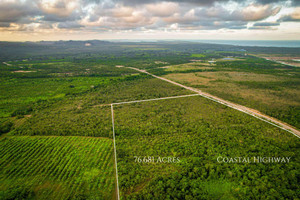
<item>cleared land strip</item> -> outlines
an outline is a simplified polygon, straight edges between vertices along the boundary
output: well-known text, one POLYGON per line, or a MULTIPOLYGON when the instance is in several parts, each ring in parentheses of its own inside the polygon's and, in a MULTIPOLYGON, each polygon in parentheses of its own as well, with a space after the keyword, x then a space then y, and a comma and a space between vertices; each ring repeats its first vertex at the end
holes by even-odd
POLYGON ((137 100, 125 102, 113 103, 111 104, 113 105, 128 104, 133 103, 144 102, 151 101, 160 100, 169 99, 180 98, 187 97, 196 96, 200 96, 200 94, 193 94, 189 95, 185 95, 177 96, 166 97, 151 99, 141 100, 137 100))
POLYGON ((111 104, 111 108, 112 124, 113 137, 114 151, 115 164, 116 178, 116 195, 117 200, 120 200, 119 188, 118 177, 117 159, 116 146, 115 137, 114 122, 114 117, 113 104, 111 104))
POLYGON ((245 113, 275 126, 287 131, 291 133, 297 137, 300 138, 300 131, 297 130, 291 126, 287 124, 269 116, 259 112, 259 111, 237 104, 233 103, 207 93, 203 92, 200 90, 190 87, 181 84, 162 77, 157 76, 148 72, 145 70, 143 70, 131 67, 126 67, 132 69, 133 69, 140 72, 145 73, 154 77, 168 82, 175 85, 182 87, 191 91, 195 92, 201 96, 227 106, 245 113))

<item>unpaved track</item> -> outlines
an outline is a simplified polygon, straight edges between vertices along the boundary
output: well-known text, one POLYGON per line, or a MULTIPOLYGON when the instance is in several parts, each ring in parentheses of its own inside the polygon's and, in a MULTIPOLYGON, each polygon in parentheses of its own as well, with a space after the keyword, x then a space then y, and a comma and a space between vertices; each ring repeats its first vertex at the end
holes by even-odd
POLYGON ((117 159, 116 145, 115 138, 114 120, 114 115, 113 104, 111 104, 111 109, 112 125, 113 136, 114 152, 115 165, 116 179, 116 192, 115 196, 116 194, 116 199, 119 200, 120 200, 119 185, 118 178, 118 174, 117 159))
POLYGON ((2 63, 8 66, 12 66, 12 65, 5 62, 2 63))
POLYGON ((200 90, 190 87, 181 84, 162 77, 157 76, 148 72, 145 70, 143 70, 131 67, 126 67, 132 69, 133 69, 140 72, 145 73, 154 77, 178 86, 182 87, 186 89, 197 93, 201 96, 227 106, 245 113, 255 117, 266 122, 278 127, 291 133, 300 138, 300 131, 294 128, 290 125, 280 121, 277 119, 273 118, 258 111, 254 109, 250 108, 237 104, 228 101, 212 95, 208 93, 203 92, 200 90))

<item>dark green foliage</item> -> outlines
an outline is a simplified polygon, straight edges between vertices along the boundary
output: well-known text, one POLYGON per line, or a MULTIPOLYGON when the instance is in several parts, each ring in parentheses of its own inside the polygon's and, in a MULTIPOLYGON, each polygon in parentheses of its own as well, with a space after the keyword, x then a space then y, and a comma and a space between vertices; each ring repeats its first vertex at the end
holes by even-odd
POLYGON ((300 127, 300 107, 298 107, 288 106, 288 107, 283 110, 283 109, 265 110, 266 114, 267 114, 283 121, 287 122, 292 125, 293 125, 298 128, 300 127))
POLYGON ((170 71, 166 71, 162 68, 157 68, 149 70, 149 72, 159 76, 170 74, 177 73, 189 73, 204 72, 214 72, 219 70, 216 69, 193 69, 181 71, 175 71, 177 70, 170 71))
POLYGON ((6 133, 8 133, 11 129, 13 125, 13 122, 9 120, 5 120, 7 121, 0 121, 0 135, 6 133))
MULTIPOLYGON (((32 115, 22 124, 21 124, 9 134, 18 135, 47 135, 70 136, 68 135, 80 136, 111 137, 111 131, 110 106, 100 106, 106 104, 126 101, 164 97, 186 94, 190 94, 190 92, 178 87, 157 79, 152 78, 146 75, 136 75, 132 76, 126 76, 121 78, 109 79, 97 79, 93 82, 99 81, 98 85, 92 88, 87 87, 81 93, 77 92, 81 86, 70 88, 76 90, 72 93, 68 94, 57 99, 52 97, 48 100, 39 100, 31 104, 31 107, 35 110, 31 113, 32 115)), ((61 89, 68 91, 69 90, 68 79, 60 80, 59 83, 67 85, 61 89)), ((87 77, 85 85, 90 80, 87 77)), ((17 114, 26 114, 20 112, 17 114)))
POLYGON ((23 199, 29 200, 34 199, 35 195, 33 191, 29 189, 24 187, 25 186, 17 186, 10 188, 5 191, 0 191, 0 200, 25 200, 23 199))
POLYGON ((24 106, 22 107, 21 107, 13 111, 11 115, 13 117, 20 115, 26 115, 30 114, 33 110, 34 109, 30 106, 24 106))
POLYGON ((300 81, 286 81, 270 82, 272 81, 267 82, 259 81, 261 82, 249 81, 240 81, 235 83, 242 85, 243 86, 247 86, 248 88, 259 89, 277 90, 284 90, 285 87, 290 88, 296 89, 299 87, 300 83, 300 81))
POLYGON ((66 108, 66 105, 59 107, 51 107, 47 109, 41 111, 37 114, 28 119, 25 123, 10 133, 16 135, 41 135, 74 136, 82 136, 105 137, 112 137, 111 132, 111 126, 110 111, 109 107, 103 107, 88 109, 73 107, 66 108))
POLYGON ((165 100, 157 102, 139 103, 132 105, 115 106, 115 121, 117 140, 117 150, 121 193, 125 199, 257 199, 271 199, 283 197, 289 199, 297 198, 299 187, 297 183, 299 176, 297 170, 300 166, 298 152, 300 145, 298 138, 291 134, 238 111, 223 106, 201 97, 190 97, 181 99, 165 100), (220 163, 216 160, 219 156, 226 157, 291 157, 290 163, 220 163), (136 163, 133 156, 180 157, 180 163, 136 163), (276 188, 276 192, 272 191, 276 188))

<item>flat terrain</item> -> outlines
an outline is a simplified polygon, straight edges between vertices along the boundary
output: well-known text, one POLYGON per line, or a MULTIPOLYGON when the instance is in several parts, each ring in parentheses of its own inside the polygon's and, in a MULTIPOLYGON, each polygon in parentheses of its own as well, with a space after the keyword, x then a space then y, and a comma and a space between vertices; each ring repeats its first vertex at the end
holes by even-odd
POLYGON ((293 188, 297 187, 297 169, 299 165, 299 156, 297 152, 299 141, 295 136, 282 130, 243 113, 211 101, 201 97, 188 97, 182 98, 149 102, 144 102, 127 105, 114 105, 119 178, 121 196, 125 199, 233 199, 260 198, 294 198, 298 195, 293 188), (253 157, 258 155, 271 156, 292 156, 291 163, 218 163, 217 158, 221 156, 226 157, 253 157), (136 162, 135 156, 142 158, 154 157, 156 161, 158 157, 175 157, 180 159, 180 163, 142 162, 136 162), (272 190, 276 188, 286 188, 283 190, 272 190))
MULTIPOLYGON (((241 105, 256 109, 261 112, 283 121, 300 129, 299 119, 300 115, 300 85, 299 70, 298 68, 279 66, 275 64, 268 65, 268 69, 253 66, 253 70, 252 71, 245 67, 239 68, 240 63, 235 63, 241 61, 227 61, 225 62, 218 62, 207 69, 207 66, 200 63, 192 63, 176 66, 175 74, 170 72, 163 77, 183 84, 189 86, 197 88, 200 90, 241 105), (195 72, 188 72, 192 68, 195 72), (189 69, 185 71, 187 65, 189 69), (177 70, 181 67, 181 70, 177 70)), ((246 66, 249 61, 245 61, 246 66)), ((165 69, 168 70, 173 69, 171 68, 173 67, 165 69)))
POLYGON ((0 200, 19 199, 118 199, 117 182, 122 199, 299 199, 299 139, 292 134, 246 114, 203 97, 190 95, 204 94, 239 107, 245 106, 282 121, 289 126, 299 130, 300 94, 299 68, 260 58, 252 55, 279 55, 289 57, 298 57, 299 48, 274 48, 244 47, 186 42, 143 42, 139 43, 123 42, 88 41, 92 46, 86 47, 83 41, 61 41, 53 43, 0 43, 0 106, 0 200), (220 156, 227 157, 289 157, 290 163, 221 163, 216 159, 220 156), (113 140, 111 103, 114 103, 115 129, 115 140, 113 140), (155 161, 159 158, 172 157, 164 162, 147 162, 149 155, 155 161), (122 102, 146 100, 159 99, 160 100, 126 104, 116 104, 122 102))
POLYGON ((201 90, 190 87, 171 80, 169 79, 154 75, 144 70, 139 69, 130 67, 132 69, 134 69, 140 72, 145 73, 154 77, 172 84, 186 89, 190 91, 194 92, 201 96, 229 107, 248 114, 263 121, 267 122, 277 127, 279 127, 293 134, 298 137, 300 137, 300 132, 296 129, 290 125, 282 122, 279 120, 271 117, 265 114, 264 114, 257 110, 228 101, 225 100, 216 96, 201 91, 201 90))
POLYGON ((113 151, 112 140, 103 138, 69 137, 31 137, 26 136, 22 137, 8 137, 0 140, 0 199, 83 199, 87 198, 102 199, 111 199, 115 186, 115 176, 113 164, 113 151))
POLYGON ((300 57, 298 56, 292 56, 280 55, 280 54, 278 55, 274 54, 276 55, 261 54, 256 55, 260 57, 261 57, 267 60, 269 60, 286 65, 298 67, 300 67, 300 57))

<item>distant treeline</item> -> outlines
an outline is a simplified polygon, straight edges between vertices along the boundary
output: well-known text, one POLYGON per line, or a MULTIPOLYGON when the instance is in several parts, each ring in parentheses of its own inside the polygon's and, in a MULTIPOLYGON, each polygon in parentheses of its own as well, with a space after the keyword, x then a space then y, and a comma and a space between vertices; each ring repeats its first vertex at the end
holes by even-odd
POLYGON ((97 57, 101 55, 112 56, 122 56, 130 54, 134 56, 136 51, 138 51, 142 57, 144 52, 159 52, 164 54, 167 52, 178 52, 191 54, 192 53, 211 52, 216 51, 251 52, 262 53, 299 55, 300 51, 300 48, 270 47, 245 47, 229 45, 199 43, 191 42, 169 42, 165 41, 153 42, 112 42, 96 40, 80 41, 60 41, 22 42, 0 42, 0 61, 2 62, 11 60, 30 59, 38 59, 43 60, 52 57, 56 59, 68 57, 85 58, 93 56, 97 57))

